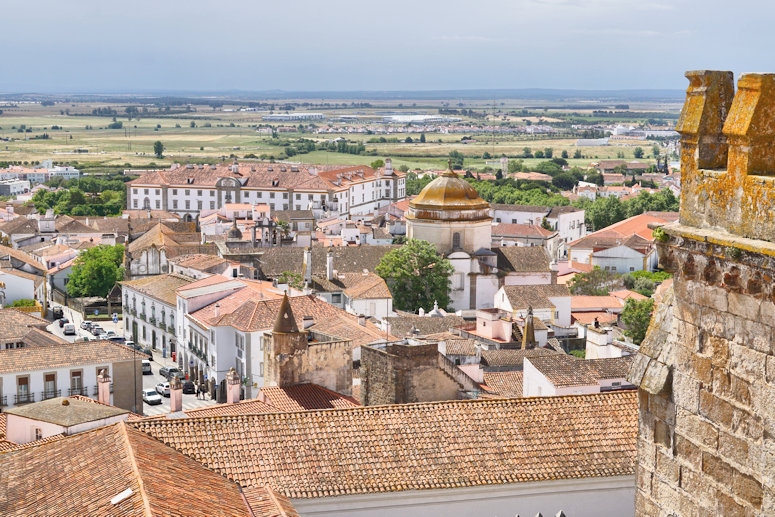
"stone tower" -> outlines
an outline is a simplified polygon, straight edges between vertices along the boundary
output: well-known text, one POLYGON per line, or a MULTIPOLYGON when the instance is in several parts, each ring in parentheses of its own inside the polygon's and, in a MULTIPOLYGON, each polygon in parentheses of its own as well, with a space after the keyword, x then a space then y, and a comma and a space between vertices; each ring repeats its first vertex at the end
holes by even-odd
POLYGON ((695 71, 686 73, 690 83, 685 104, 677 128, 681 136, 682 190, 680 220, 656 233, 661 264, 675 275, 673 292, 659 306, 630 373, 629 380, 639 386, 640 399, 636 512, 638 516, 741 515, 754 516, 775 515, 775 282, 775 74, 744 74, 735 93, 732 72, 695 71))
POLYGON ((304 353, 308 349, 307 332, 300 332, 294 317, 289 299, 286 292, 282 300, 272 332, 272 338, 268 342, 265 352, 265 362, 266 366, 265 377, 265 385, 270 386, 283 386, 292 385, 298 382, 297 377, 298 372, 294 370, 292 358, 304 353))

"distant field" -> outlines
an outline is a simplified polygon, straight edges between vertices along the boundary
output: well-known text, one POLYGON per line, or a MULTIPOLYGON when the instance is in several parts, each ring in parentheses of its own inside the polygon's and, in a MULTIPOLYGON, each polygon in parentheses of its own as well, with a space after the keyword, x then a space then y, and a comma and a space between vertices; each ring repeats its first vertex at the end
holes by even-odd
MULTIPOLYGON (((563 139, 481 132, 445 134, 426 132, 426 143, 419 143, 420 133, 378 135, 356 134, 279 133, 277 140, 256 131, 255 125, 263 124, 262 113, 214 110, 208 106, 194 106, 192 112, 174 113, 156 113, 156 108, 148 108, 152 112, 129 120, 124 111, 127 104, 89 103, 58 103, 54 106, 23 104, 16 107, 0 107, 0 138, 11 141, 0 141, 0 162, 21 162, 34 163, 46 160, 65 163, 77 163, 79 167, 98 171, 126 167, 138 168, 152 166, 166 167, 175 162, 212 162, 250 155, 269 157, 285 155, 283 145, 303 137, 320 143, 344 136, 349 142, 363 142, 367 155, 354 155, 320 150, 291 157, 290 161, 339 164, 369 164, 378 158, 392 157, 395 168, 405 164, 409 168, 431 169, 444 167, 451 151, 461 152, 466 156, 465 166, 482 169, 486 164, 498 169, 495 163, 501 155, 519 156, 527 146, 534 152, 550 147, 558 158, 564 149, 571 158, 576 150, 575 138, 563 139), (114 118, 90 115, 97 108, 115 109, 121 129, 106 129, 114 118), (165 145, 165 157, 160 159, 153 155, 153 144, 158 140, 165 145), (367 141, 380 136, 398 141, 382 143, 367 141), (473 138, 467 143, 460 142, 463 135, 473 138), (46 133, 49 139, 35 139, 46 133), (410 136, 414 143, 404 142, 410 136), (492 158, 481 158, 487 152, 492 158)), ((621 146, 589 147, 580 148, 584 158, 568 162, 585 168, 594 159, 615 159, 620 151, 628 159, 633 159, 633 149, 641 145, 647 158, 651 153, 652 142, 630 142, 621 146)), ((494 121, 508 120, 514 123, 558 120, 550 109, 546 114, 487 116, 494 121)), ((366 117, 380 111, 359 109, 350 110, 366 117)), ((326 121, 315 121, 322 127, 336 123, 326 121)), ((529 158, 526 163, 530 165, 542 160, 529 158)), ((425 112, 433 112, 423 103, 425 112)), ((640 115, 633 113, 633 120, 640 115)))

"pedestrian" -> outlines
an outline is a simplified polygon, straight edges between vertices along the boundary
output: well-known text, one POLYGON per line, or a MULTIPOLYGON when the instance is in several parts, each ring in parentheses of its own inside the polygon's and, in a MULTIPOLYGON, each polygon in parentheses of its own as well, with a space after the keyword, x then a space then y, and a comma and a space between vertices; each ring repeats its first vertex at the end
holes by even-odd
POLYGON ((200 385, 197 384, 196 389, 196 395, 197 399, 200 399, 201 392, 200 385))

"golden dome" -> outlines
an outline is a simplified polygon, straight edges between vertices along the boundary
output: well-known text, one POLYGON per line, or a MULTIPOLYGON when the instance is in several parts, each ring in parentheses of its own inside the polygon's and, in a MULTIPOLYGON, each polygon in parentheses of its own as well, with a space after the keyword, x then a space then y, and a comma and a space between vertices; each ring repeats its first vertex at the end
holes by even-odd
POLYGON ((435 179, 424 188, 417 197, 410 201, 407 217, 415 219, 465 220, 477 220, 489 217, 489 203, 481 198, 475 188, 452 171, 448 170, 440 176, 435 179))

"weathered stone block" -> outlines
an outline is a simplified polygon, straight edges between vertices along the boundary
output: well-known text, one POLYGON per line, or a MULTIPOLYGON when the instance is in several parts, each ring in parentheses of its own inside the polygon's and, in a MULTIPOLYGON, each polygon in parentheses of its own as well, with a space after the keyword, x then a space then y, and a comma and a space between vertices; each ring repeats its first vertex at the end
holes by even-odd
POLYGON ((733 467, 716 456, 707 452, 703 452, 702 459, 702 472, 714 480, 721 484, 728 485, 736 471, 733 467))
POLYGON ((699 401, 700 381, 681 372, 673 372, 673 395, 675 406, 686 409, 696 414, 699 409, 699 401))
POLYGON ((669 481, 673 485, 678 486, 680 471, 680 464, 673 458, 671 453, 663 451, 657 451, 656 458, 656 473, 661 479, 669 481))
POLYGON ((674 435, 675 444, 674 451, 675 455, 685 466, 688 465, 693 471, 697 472, 701 470, 702 464, 702 450, 690 440, 684 436, 676 432, 674 435))
POLYGON ((675 404, 667 396, 652 396, 649 400, 649 411, 655 418, 671 425, 675 425, 675 417, 676 411, 675 404))
POLYGON ((751 396, 748 382, 743 380, 735 375, 721 369, 714 369, 713 376, 712 391, 719 396, 733 401, 738 405, 748 407, 751 403, 751 396))
POLYGON ((656 420, 654 428, 654 442, 659 445, 668 450, 672 450, 672 428, 666 423, 660 420, 656 420))
POLYGON ((733 344, 729 347, 730 356, 729 361, 729 371, 749 382, 751 382, 765 378, 766 355, 762 353, 744 346, 733 344))
POLYGON ((733 492, 736 497, 743 500, 748 504, 756 508, 760 508, 762 503, 763 491, 762 484, 752 476, 744 474, 735 470, 732 480, 733 492))
POLYGON ((716 450, 718 446, 718 431, 716 427, 706 420, 691 412, 678 409, 676 419, 676 432, 681 434, 698 444, 709 450, 716 450))
POLYGON ((749 319, 754 319, 758 318, 761 304, 761 300, 746 294, 731 292, 728 295, 728 309, 730 313, 749 319))
POLYGON ((718 489, 717 494, 717 515, 727 517, 746 517, 746 511, 745 507, 735 501, 733 497, 718 489))
POLYGON ((744 467, 749 464, 749 452, 748 441, 723 431, 718 435, 718 452, 721 459, 731 464, 744 467))
POLYGON ((735 408, 728 402, 705 390, 700 390, 700 414, 723 429, 732 430, 735 414, 735 408))

